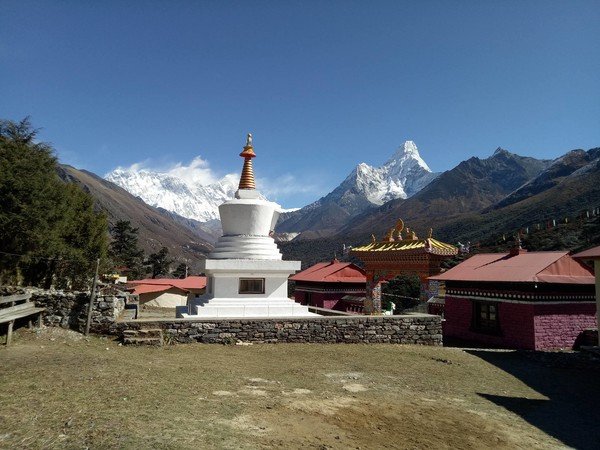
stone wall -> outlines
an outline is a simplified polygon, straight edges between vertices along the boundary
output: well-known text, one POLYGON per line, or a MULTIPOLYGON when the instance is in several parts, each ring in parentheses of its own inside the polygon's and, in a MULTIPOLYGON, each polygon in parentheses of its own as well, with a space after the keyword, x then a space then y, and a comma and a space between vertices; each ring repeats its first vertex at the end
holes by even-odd
POLYGON ((572 304, 554 305, 536 305, 534 311, 535 315, 534 319, 535 327, 535 349, 538 350, 564 348, 574 348, 577 341, 585 330, 596 328, 596 305, 593 303, 583 303, 579 304, 571 303, 572 304))
MULTIPOLYGON (((83 332, 86 324, 89 299, 89 292, 71 292, 59 290, 46 290, 34 288, 1 287, 0 295, 6 295, 29 292, 32 294, 32 299, 38 307, 43 307, 47 309, 42 315, 44 324, 48 326, 55 326, 72 329, 83 332)), ((111 326, 121 314, 125 307, 125 299, 130 295, 117 290, 112 287, 100 288, 93 307, 90 331, 94 333, 108 333, 111 326)))
POLYGON ((189 343, 194 342, 227 344, 240 341, 255 343, 385 343, 435 345, 442 345, 441 320, 439 316, 420 314, 399 316, 364 316, 324 317, 289 319, 196 319, 192 320, 178 319, 159 321, 131 320, 115 323, 111 328, 112 333, 122 336, 125 330, 150 330, 161 329, 166 343, 189 343))

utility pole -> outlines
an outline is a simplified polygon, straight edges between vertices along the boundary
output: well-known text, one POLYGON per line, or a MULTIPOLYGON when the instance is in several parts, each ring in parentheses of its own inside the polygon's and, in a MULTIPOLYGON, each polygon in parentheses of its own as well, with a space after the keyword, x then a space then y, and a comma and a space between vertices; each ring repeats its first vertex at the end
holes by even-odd
POLYGON ((85 331, 85 335, 88 336, 90 328, 92 315, 93 305, 96 295, 96 290, 97 284, 100 259, 97 259, 96 263, 95 274, 92 285, 89 302, 88 309, 87 319, 85 331))

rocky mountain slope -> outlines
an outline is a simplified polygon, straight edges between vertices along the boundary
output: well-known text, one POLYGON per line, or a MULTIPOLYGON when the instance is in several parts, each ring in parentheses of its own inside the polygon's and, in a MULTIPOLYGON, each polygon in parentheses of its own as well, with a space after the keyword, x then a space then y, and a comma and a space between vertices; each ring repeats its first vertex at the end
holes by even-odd
POLYGON ((186 181, 182 178, 170 174, 142 169, 143 170, 117 168, 106 175, 105 179, 121 187, 133 195, 139 197, 151 206, 159 207, 183 217, 201 222, 208 222, 219 218, 218 211, 218 206, 225 201, 231 199, 237 189, 239 179, 238 175, 228 175, 213 184, 205 185, 186 181))
MULTIPOLYGON (((464 241, 469 240, 474 241, 488 239, 492 236, 510 233, 528 226, 532 228, 538 223, 543 229, 548 222, 554 220, 561 223, 566 218, 572 219, 588 211, 600 207, 600 147, 587 151, 575 150, 554 161, 552 165, 533 180, 491 207, 475 215, 468 215, 442 223, 438 231, 445 237, 464 241)), ((565 242, 565 248, 570 248, 565 242)))
POLYGON ((365 211, 369 211, 393 199, 403 199, 413 196, 429 183, 436 178, 420 155, 415 143, 411 141, 405 141, 397 150, 387 162, 380 167, 373 167, 365 163, 359 164, 346 178, 341 184, 330 193, 311 204, 295 212, 287 214, 281 218, 277 228, 277 232, 302 233, 302 238, 321 237, 333 234, 354 217, 365 211))
POLYGON ((67 165, 60 165, 59 170, 59 176, 66 182, 75 183, 95 198, 96 207, 107 215, 110 227, 120 220, 129 220, 135 228, 139 228, 139 239, 140 247, 144 249, 147 254, 158 251, 161 247, 166 246, 172 256, 181 262, 187 261, 194 269, 197 265, 198 261, 202 260, 212 248, 210 242, 214 240, 213 236, 202 228, 201 224, 176 216, 172 213, 152 207, 115 184, 85 170, 79 170, 67 165))
POLYGON ((350 236, 359 236, 368 237, 372 232, 377 236, 383 235, 400 217, 411 227, 423 233, 430 227, 437 229, 439 225, 466 214, 478 212, 500 201, 517 189, 533 179, 550 165, 551 161, 519 156, 500 148, 491 157, 484 159, 474 157, 460 163, 457 167, 445 172, 416 194, 410 198, 390 201, 376 210, 359 215, 342 228, 338 233, 350 236))

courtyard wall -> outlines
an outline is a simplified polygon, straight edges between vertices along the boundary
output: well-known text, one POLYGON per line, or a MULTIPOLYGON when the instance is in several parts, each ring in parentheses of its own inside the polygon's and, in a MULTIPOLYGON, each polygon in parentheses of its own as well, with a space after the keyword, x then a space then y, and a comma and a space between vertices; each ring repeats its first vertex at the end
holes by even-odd
MULTIPOLYGON (((38 306, 47 309, 42 313, 43 323, 47 326, 54 326, 84 332, 86 323, 90 292, 75 292, 59 290, 47 290, 30 287, 25 288, 5 286, 0 288, 0 295, 9 295, 19 293, 31 293, 33 302, 38 306)), ((90 329, 91 333, 108 334, 113 323, 115 323, 125 308, 126 299, 132 295, 117 290, 113 287, 99 289, 97 296, 93 305, 90 329)))
POLYGON ((114 323, 111 327, 111 333, 122 336, 126 330, 162 330, 164 340, 168 343, 190 343, 194 342, 227 344, 236 342, 261 343, 386 343, 432 345, 442 345, 441 317, 423 314, 392 316, 353 316, 337 317, 333 316, 308 318, 280 318, 209 319, 137 320, 128 320, 114 323))

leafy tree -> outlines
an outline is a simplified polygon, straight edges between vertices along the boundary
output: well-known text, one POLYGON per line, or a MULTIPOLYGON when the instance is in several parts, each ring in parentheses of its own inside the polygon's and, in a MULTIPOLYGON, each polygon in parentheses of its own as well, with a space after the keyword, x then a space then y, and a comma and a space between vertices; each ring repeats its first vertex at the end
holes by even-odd
POLYGON ((143 277, 145 273, 143 265, 144 251, 138 247, 138 235, 139 229, 132 227, 130 221, 124 220, 120 220, 115 225, 111 231, 112 239, 109 249, 111 258, 116 266, 122 266, 126 267, 130 278, 135 279, 143 277))
POLYGON ((390 302, 393 302, 396 306, 396 311, 412 308, 416 306, 421 302, 419 301, 421 285, 419 276, 415 273, 408 274, 401 274, 390 280, 382 286, 382 294, 383 306, 386 310, 390 302))
POLYGON ((180 263, 173 272, 172 275, 175 278, 183 279, 186 277, 188 270, 188 265, 184 263, 180 263))
POLYGON ((97 258, 104 258, 106 253, 106 217, 94 211, 92 198, 76 186, 63 183, 57 175, 57 164, 52 149, 48 144, 36 142, 37 130, 32 127, 28 117, 17 123, 7 120, 0 120, 0 253, 0 281, 4 283, 22 283, 46 287, 50 286, 80 288, 87 286, 97 258))
POLYGON ((168 250, 166 247, 162 247, 159 252, 149 255, 148 259, 147 264, 150 268, 152 273, 152 279, 162 275, 167 275, 169 272, 170 264, 174 261, 168 258, 168 250))

